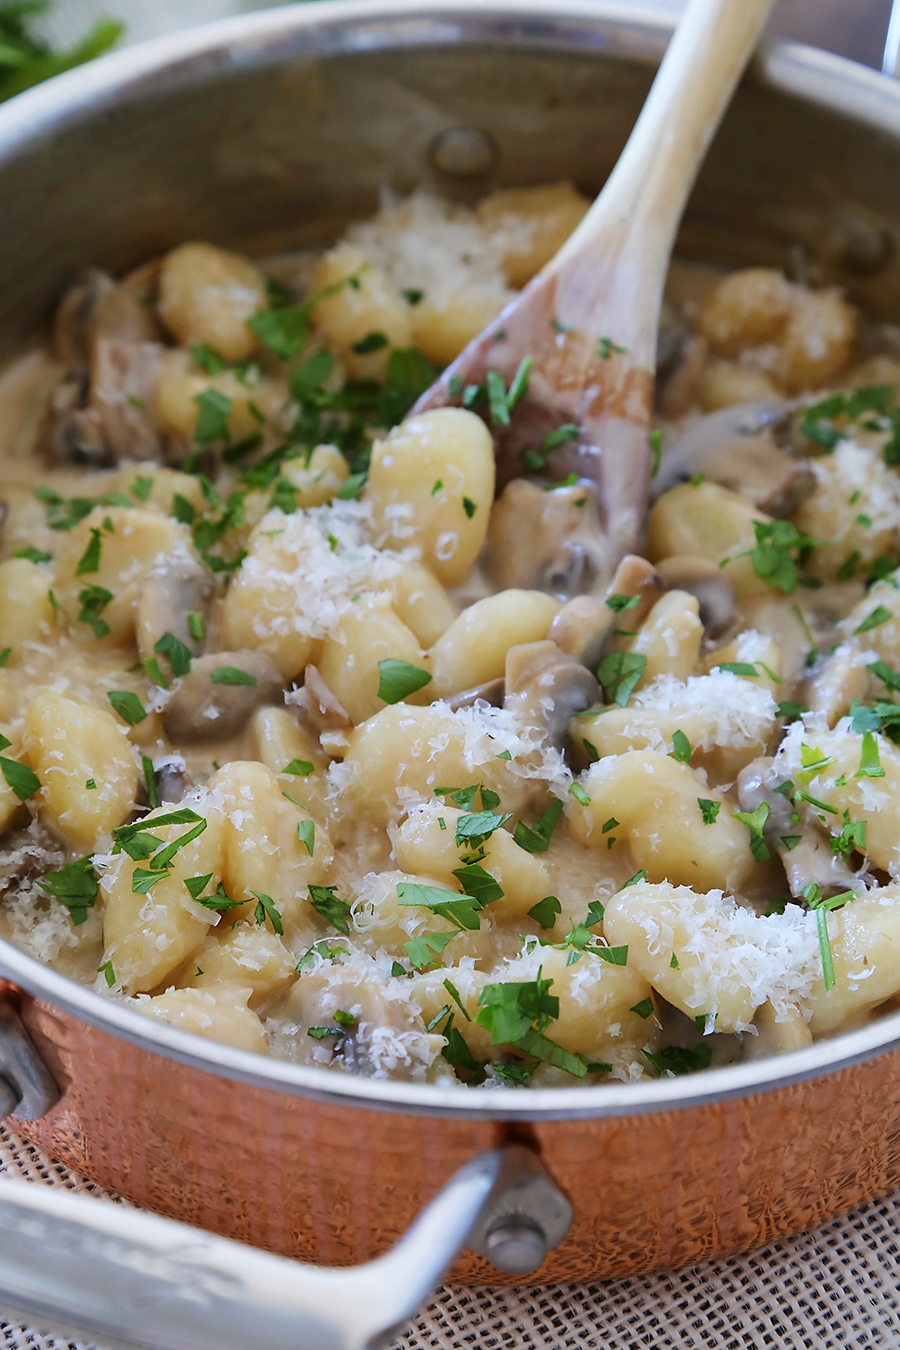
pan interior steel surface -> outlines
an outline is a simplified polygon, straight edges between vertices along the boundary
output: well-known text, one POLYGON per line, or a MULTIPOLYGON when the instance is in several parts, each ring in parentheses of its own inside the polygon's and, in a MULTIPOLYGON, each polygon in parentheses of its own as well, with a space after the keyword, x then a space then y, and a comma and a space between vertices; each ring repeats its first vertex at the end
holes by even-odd
MULTIPOLYGON (((794 1053, 675 1079, 567 1090, 455 1090, 357 1078, 256 1056, 188 1036, 95 995, 0 941, 0 998, 19 1013, 17 1059, 0 1036, 0 1105, 17 1129, 56 1157, 151 1210, 264 1249, 335 1267, 382 1257, 444 1184, 479 1155, 516 1144, 539 1152, 551 1179, 575 1204, 571 1230, 540 1266, 541 1281, 611 1278, 723 1256, 820 1222, 900 1182, 900 1013, 794 1053), (21 1068, 30 1055, 45 1063, 60 1095, 39 1074, 21 1068)), ((348 220, 371 213, 384 186, 403 193, 424 182, 469 199, 492 187, 569 178, 593 195, 617 160, 671 31, 670 17, 591 0, 326 0, 240 18, 115 54, 28 93, 0 110, 0 354, 14 352, 44 324, 67 282, 88 263, 123 270, 186 239, 204 238, 260 252, 333 240, 348 220), (489 149, 469 177, 447 174, 432 148, 442 133, 462 126, 489 149)), ((760 53, 712 147, 680 230, 679 253, 724 264, 784 266, 800 253, 819 275, 879 318, 900 316, 900 89, 889 79, 822 52, 781 43, 760 53)), ((455 1280, 491 1284, 501 1278, 475 1238, 451 1271, 455 1280)))

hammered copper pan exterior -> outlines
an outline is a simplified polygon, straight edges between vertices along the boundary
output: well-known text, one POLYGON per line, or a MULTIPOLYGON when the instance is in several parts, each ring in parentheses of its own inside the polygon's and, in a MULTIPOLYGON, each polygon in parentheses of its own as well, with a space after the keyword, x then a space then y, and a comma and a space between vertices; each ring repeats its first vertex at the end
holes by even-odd
MULTIPOLYGON (((384 1252, 457 1168, 516 1126, 370 1110, 311 1101, 231 1081, 140 1049, 36 1000, 22 999, 23 1020, 63 1091, 61 1102, 42 1120, 15 1127, 55 1157, 146 1208, 273 1251, 325 1264, 357 1264, 384 1252)), ((573 1230, 532 1279, 541 1283, 615 1278, 722 1257, 823 1222, 853 1205, 900 1183, 900 1050, 808 1082, 718 1104, 621 1118, 546 1122, 528 1128, 553 1176, 575 1202, 573 1230)), ((505 1279, 483 1259, 467 1252, 452 1270, 453 1280, 493 1285, 505 1279)))

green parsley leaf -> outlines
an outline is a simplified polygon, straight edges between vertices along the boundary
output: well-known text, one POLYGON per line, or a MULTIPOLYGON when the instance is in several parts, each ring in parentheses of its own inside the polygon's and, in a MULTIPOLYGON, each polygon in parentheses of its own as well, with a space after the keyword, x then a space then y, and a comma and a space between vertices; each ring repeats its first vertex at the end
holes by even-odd
POLYGON ((147 715, 146 711, 137 695, 130 691, 112 691, 107 693, 107 697, 114 711, 129 725, 134 726, 143 721, 147 715))
POLYGON ((676 729, 673 735, 673 758, 677 761, 689 764, 691 757, 691 746, 687 737, 680 729, 676 729))
POLYGON ((655 478, 658 474, 661 461, 662 444, 663 434, 661 429, 655 429, 649 433, 649 443, 652 457, 651 478, 655 478))
POLYGON ((865 820, 854 822, 849 821, 849 813, 845 809, 843 825, 839 834, 831 839, 830 844, 832 854, 841 856, 847 861, 855 851, 865 852, 865 845, 867 824, 865 820))
POLYGON ((173 494, 171 514, 182 524, 192 525, 196 516, 196 507, 180 494, 173 494))
POLYGON ((836 580, 840 582, 845 582, 851 580, 861 559, 859 551, 855 550, 850 553, 836 573, 836 580))
POLYGON ((601 360, 607 360, 613 352, 621 354, 626 352, 627 348, 616 344, 610 337, 603 337, 599 339, 598 355, 601 360))
POLYGON ((340 1028, 324 1026, 314 1026, 307 1029, 307 1035, 316 1040, 322 1040, 328 1037, 340 1037, 345 1034, 340 1028))
POLYGON ((561 904, 557 897, 550 895, 541 900, 527 911, 528 915, 537 922, 542 929, 546 930, 555 927, 556 918, 561 912, 561 904))
POLYGON ((491 423, 495 426, 507 426, 511 422, 505 380, 500 372, 491 370, 486 373, 485 381, 487 393, 491 423))
POLYGON ((103 610, 113 598, 112 593, 104 588, 92 584, 83 588, 78 595, 78 600, 81 606, 79 621, 84 622, 91 627, 95 637, 99 639, 106 636, 110 633, 110 629, 106 622, 99 617, 103 610))
POLYGON ((20 558, 30 561, 36 564, 53 561, 53 556, 51 553, 30 546, 13 550, 13 557, 20 558))
POLYGON ((90 855, 63 866, 61 869, 46 874, 36 884, 69 909, 72 922, 77 927, 86 921, 88 909, 94 907, 99 891, 98 879, 90 855))
POLYGON ((805 712, 809 711, 808 707, 798 702, 787 700, 779 702, 777 716, 794 720, 799 719, 805 712))
POLYGON ((756 540, 756 546, 745 555, 750 557, 755 574, 774 588, 786 594, 794 593, 798 582, 798 567, 806 560, 816 541, 799 531, 788 520, 779 519, 767 522, 753 521, 756 540))
POLYGON ((763 838, 763 832, 771 810, 770 804, 762 800, 753 812, 742 812, 732 813, 732 817, 747 826, 750 834, 750 850, 755 860, 759 863, 764 863, 770 861, 772 855, 763 838))
POLYGON ((97 968, 97 973, 103 973, 107 986, 111 988, 116 984, 116 977, 112 961, 108 960, 97 968))
POLYGON ((479 1078, 483 1076, 483 1065, 474 1059, 471 1051, 462 1035, 451 1023, 445 1027, 443 1034, 448 1041, 441 1054, 456 1070, 460 1069, 479 1078))
POLYGON ((99 529, 93 528, 90 531, 90 540, 84 552, 76 565, 75 576, 80 576, 95 573, 99 570, 102 542, 102 537, 99 529))
POLYGON ((533 357, 525 356, 520 361, 509 388, 506 398, 507 407, 510 413, 527 392, 529 383, 530 373, 533 366, 533 357))
POLYGON ((422 289, 409 288, 401 290, 401 293, 411 307, 418 305, 424 298, 425 293, 422 289))
POLYGON ((297 830, 299 842, 304 845, 310 858, 314 856, 315 838, 315 828, 314 821, 310 819, 306 819, 298 822, 297 830))
POLYGON ((758 678, 758 672, 755 665, 743 662, 724 662, 717 665, 715 669, 721 670, 741 677, 750 678, 758 678))
POLYGON ((296 758, 289 762, 280 772, 286 774, 303 777, 311 775, 314 771, 314 767, 313 763, 296 758))
POLYGON ((712 1048, 707 1045, 699 1045, 694 1050, 671 1045, 655 1053, 642 1051, 645 1057, 661 1076, 680 1076, 707 1068, 712 1059, 712 1048))
POLYGON ((655 1010, 653 999, 649 996, 632 1006, 629 1010, 645 1020, 651 1016, 655 1010))
POLYGON ((671 969, 680 969, 680 964, 677 955, 673 950, 669 964, 671 969))
POLYGON ((441 933, 426 933, 405 943, 404 947, 412 965, 415 970, 421 970, 431 965, 437 964, 437 959, 441 954, 446 946, 457 936, 457 929, 441 933))
POLYGON ((590 927, 594 927, 604 919, 605 909, 603 905, 600 901, 589 901, 588 912, 585 921, 585 926, 590 927))
POLYGON ((515 843, 528 852, 534 854, 547 852, 559 817, 563 809, 563 802, 557 799, 540 818, 530 827, 519 821, 516 826, 513 838, 515 843))
POLYGON ((488 811, 473 813, 467 813, 457 818, 455 839, 457 848, 463 845, 477 846, 484 842, 499 828, 511 818, 511 813, 495 813, 488 811))
POLYGON ((211 873, 184 879, 184 884, 189 893, 194 900, 198 900, 209 883, 212 877, 211 873))
POLYGON ((170 632, 166 632, 156 643, 154 649, 157 655, 167 655, 172 667, 173 675, 177 678, 188 674, 191 668, 192 654, 190 649, 170 632))
POLYGON ((255 896, 258 902, 254 910, 254 918, 257 926, 262 926, 268 918, 275 933, 279 936, 284 936, 284 930, 281 913, 277 909, 271 897, 255 890, 250 892, 255 896))
POLYGON ((188 630, 190 637, 196 642, 202 642, 205 638, 205 623, 202 613, 192 611, 187 613, 186 617, 188 630))
POLYGON ((453 875, 462 887, 465 893, 473 897, 482 908, 503 897, 504 892, 494 876, 489 873, 479 862, 473 862, 453 870, 453 875))
POLYGON ((150 817, 118 827, 113 830, 113 836, 117 843, 122 844, 132 839, 140 832, 162 828, 172 825, 199 823, 203 818, 191 809, 183 807, 158 817, 150 817))
POLYGON ((19 800, 24 802, 34 795, 41 787, 40 781, 32 769, 16 760, 0 756, 0 769, 7 784, 19 800))
POLYGON ((357 500, 365 486, 368 476, 367 470, 349 475, 340 486, 336 495, 339 500, 357 500))
POLYGON ((608 654, 601 662, 596 672, 598 681, 601 685, 608 700, 617 704, 621 707, 627 706, 630 697, 643 675, 646 667, 647 659, 646 655, 621 651, 615 651, 608 654))
POLYGON ((378 351, 390 345, 387 335, 381 331, 371 331, 362 338, 350 345, 352 349, 356 354, 365 355, 378 351))
POLYGON ((396 886, 397 903, 402 906, 421 906, 455 924, 457 928, 473 931, 480 929, 479 911, 483 908, 481 902, 473 896, 446 889, 413 882, 398 882, 396 886))
POLYGON ((879 604, 863 621, 857 628, 853 630, 854 635, 865 633, 874 629, 893 619, 893 614, 888 609, 879 604))
POLYGON ((462 499, 462 503, 465 513, 470 520, 474 515, 477 509, 476 503, 469 498, 464 496, 462 499))
POLYGON ((863 776, 871 778, 885 777, 885 770, 880 764, 879 752, 876 740, 872 732, 866 731, 863 736, 860 767, 853 777, 857 778, 863 776))
POLYGON ((705 799, 697 798, 698 804, 700 809, 703 824, 710 825, 715 823, 721 808, 722 803, 711 799, 705 799))
POLYGON ((257 685, 257 679, 252 674, 233 666, 226 665, 216 668, 210 675, 211 683, 230 686, 244 686, 253 687, 257 685))
POLYGON ((647 880, 648 876, 646 869, 640 869, 623 883, 619 889, 620 891, 647 880))
POLYGON ((559 1014, 559 998, 548 993, 553 979, 541 979, 539 974, 534 981, 487 984, 481 991, 478 1000, 480 1010, 475 1021, 490 1032, 492 1044, 516 1044, 533 1029, 541 1033, 559 1014))
POLYGON ((85 785, 86 790, 96 790, 97 786, 96 782, 94 778, 87 778, 85 785))
POLYGON ((232 411, 232 400, 218 390, 209 388, 194 396, 192 400, 199 408, 194 430, 194 440, 202 444, 216 441, 225 441, 229 440, 228 419, 232 411))
POLYGON ((566 423, 552 431, 543 439, 540 449, 545 454, 549 453, 581 434, 578 424, 566 423))
POLYGON ((406 661, 398 659, 386 659, 378 661, 379 679, 378 697, 390 706, 397 703, 431 682, 432 676, 426 671, 406 661))
POLYGON ((151 758, 146 755, 142 755, 141 759, 149 806, 153 809, 159 807, 159 798, 156 772, 151 758))
POLYGON ((640 602, 640 595, 628 596, 621 594, 611 594, 605 598, 605 604, 616 613, 620 613, 627 610, 635 608, 640 602))
POLYGON ((624 946, 610 946, 608 947, 600 946, 592 948, 594 954, 611 965, 622 967, 627 966, 628 946, 624 946))
POLYGON ((600 758, 599 752, 594 744, 585 738, 582 738, 582 746, 591 764, 598 762, 600 758))
POLYGON ((409 973, 400 962, 393 960, 391 971, 391 976, 396 978, 401 977, 407 977, 409 973))
POLYGON ((337 886, 319 886, 311 885, 308 887, 310 902, 315 911, 325 920, 345 936, 349 936, 349 927, 348 923, 351 913, 351 905, 336 896, 337 886))

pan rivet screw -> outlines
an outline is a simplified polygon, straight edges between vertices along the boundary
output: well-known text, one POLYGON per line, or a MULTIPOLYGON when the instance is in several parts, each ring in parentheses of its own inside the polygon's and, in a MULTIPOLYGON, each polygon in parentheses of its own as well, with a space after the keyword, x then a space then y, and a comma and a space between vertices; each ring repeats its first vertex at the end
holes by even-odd
POLYGON ((546 1254, 546 1242, 544 1233, 540 1226, 526 1216, 515 1214, 507 1214, 497 1219, 488 1230, 485 1241, 485 1254, 495 1268, 509 1274, 524 1274, 532 1272, 539 1268, 546 1254))

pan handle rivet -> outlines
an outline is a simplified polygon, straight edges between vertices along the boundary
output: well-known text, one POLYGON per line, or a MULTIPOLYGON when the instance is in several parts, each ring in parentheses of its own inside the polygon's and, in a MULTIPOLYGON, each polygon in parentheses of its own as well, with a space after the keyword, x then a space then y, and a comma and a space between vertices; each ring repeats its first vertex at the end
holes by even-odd
POLYGON ((497 1269, 509 1274, 525 1274, 537 1270, 543 1262, 547 1249, 544 1231, 537 1223, 525 1216, 517 1214, 507 1214, 495 1221, 487 1232, 485 1240, 485 1255, 497 1269))

